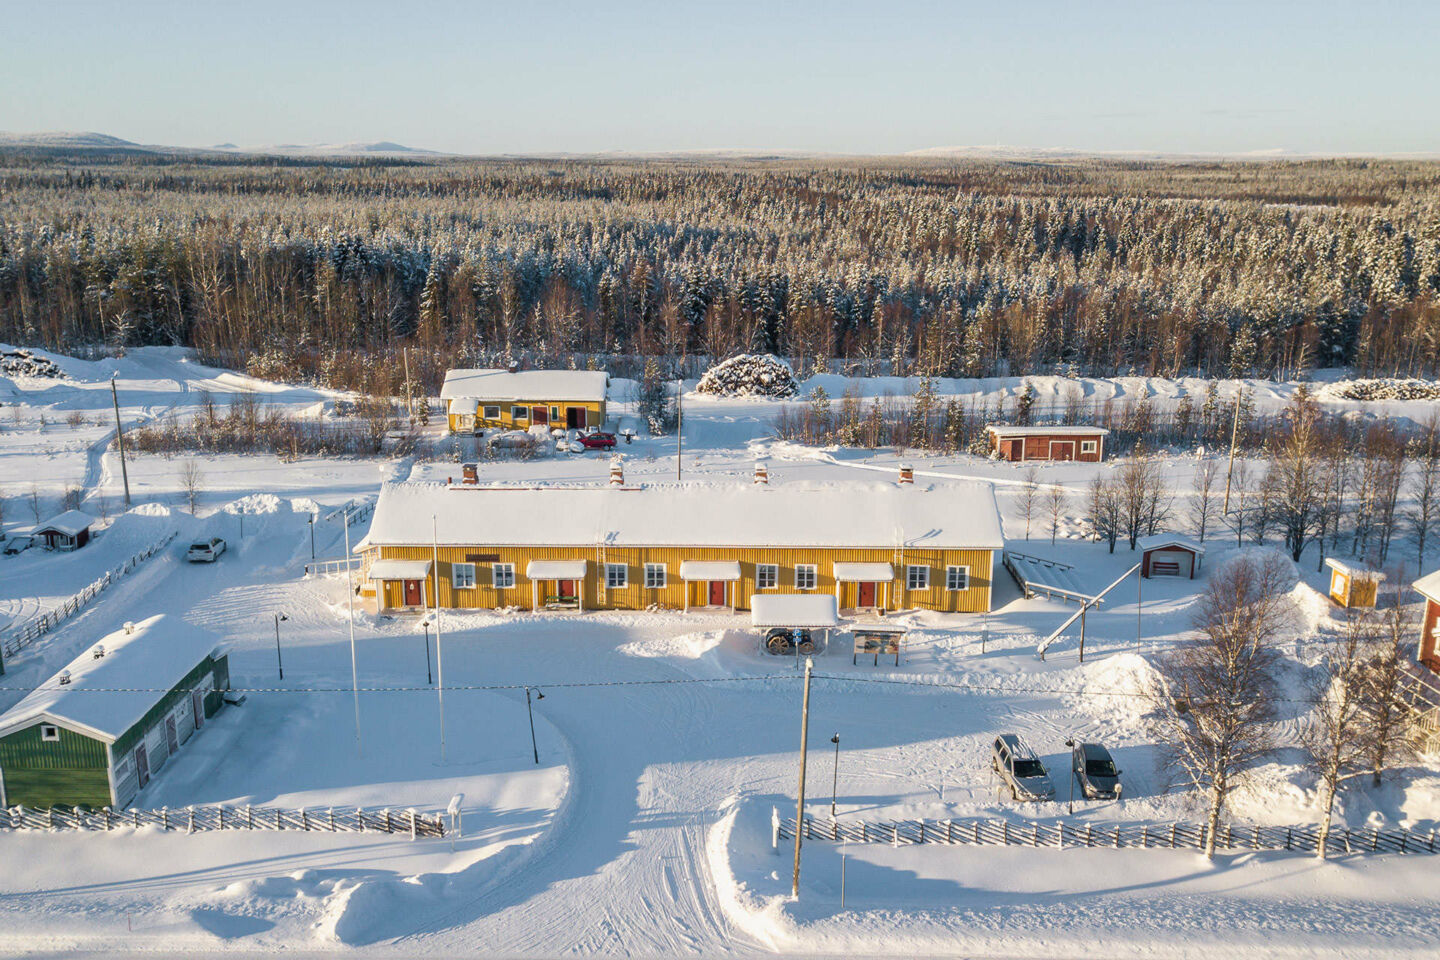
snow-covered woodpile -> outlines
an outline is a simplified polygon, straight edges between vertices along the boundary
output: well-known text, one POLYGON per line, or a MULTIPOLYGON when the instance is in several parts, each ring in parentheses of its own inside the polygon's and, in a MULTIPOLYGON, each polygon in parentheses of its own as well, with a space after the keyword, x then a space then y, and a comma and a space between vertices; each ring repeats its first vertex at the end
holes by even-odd
POLYGON ((28 350, 18 349, 9 351, 0 351, 0 374, 7 376, 16 376, 50 378, 63 378, 64 374, 60 367, 47 358, 36 356, 28 350))
POLYGON ((1332 398, 1368 401, 1393 401, 1440 400, 1440 382, 1420 379, 1382 379, 1345 380, 1328 386, 1324 392, 1332 398))
POLYGON ((751 396, 775 398, 793 397, 798 393, 799 385, 789 364, 776 356, 768 354, 744 354, 726 360, 712 367, 702 376, 696 388, 699 393, 727 396, 751 396))

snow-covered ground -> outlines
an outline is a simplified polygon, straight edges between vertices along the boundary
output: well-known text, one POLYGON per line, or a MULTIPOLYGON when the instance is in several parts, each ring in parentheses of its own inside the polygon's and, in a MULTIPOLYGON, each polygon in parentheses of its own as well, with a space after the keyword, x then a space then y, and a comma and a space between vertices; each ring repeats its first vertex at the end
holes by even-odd
MULTIPOLYGON (((113 371, 131 423, 216 393, 250 390, 296 408, 324 402, 329 395, 206 369, 170 350, 93 364, 60 360, 73 379, 0 381, 0 483, 5 485, 6 526, 27 526, 29 485, 81 482, 90 505, 103 495, 112 518, 92 545, 73 554, 0 557, 0 616, 19 620, 76 590, 156 535, 178 530, 179 538, 81 613, 7 663, 0 708, 7 708, 98 636, 128 620, 164 610, 210 629, 230 641, 233 685, 252 691, 196 737, 144 792, 137 805, 224 803, 441 809, 463 792, 464 837, 433 842, 362 834, 0 834, 0 953, 280 951, 294 954, 360 946, 388 955, 646 955, 1339 956, 1440 951, 1440 861, 1428 857, 1221 856, 1212 864, 1191 853, 1017 848, 849 847, 845 910, 838 904, 841 849, 807 844, 799 901, 790 898, 788 851, 772 851, 771 807, 792 813, 798 764, 799 675, 794 662, 762 654, 745 617, 656 613, 566 615, 443 614, 439 647, 428 633, 430 668, 444 667, 444 757, 440 696, 427 678, 427 632, 412 619, 355 618, 359 719, 351 689, 344 578, 304 579, 313 512, 376 490, 380 476, 446 477, 455 463, 196 457, 206 479, 198 518, 180 509, 179 458, 137 457, 129 465, 136 511, 121 512, 120 475, 107 432, 63 424, 65 404, 103 414, 113 371), (219 533, 232 549, 215 565, 186 565, 183 544, 204 533, 219 533), (525 688, 531 688, 540 763, 532 758, 525 688), (276 613, 285 679, 277 677, 276 613)), ((1053 819, 1066 815, 1064 802, 1017 807, 997 795, 987 764, 988 741, 1014 730, 1037 746, 1047 767, 1064 769, 1067 737, 1099 739, 1124 769, 1125 800, 1077 803, 1076 820, 1106 823, 1195 817, 1195 799, 1171 789, 1146 724, 1144 693, 1154 652, 1181 641, 1189 625, 1199 583, 1146 581, 1138 620, 1133 587, 1089 616, 1084 664, 1063 639, 1043 663, 1034 645, 1075 609, 1059 601, 1025 600, 1003 574, 989 616, 914 614, 902 664, 851 664, 847 636, 816 657, 808 796, 811 813, 829 815, 832 734, 841 740, 835 801, 839 815, 875 820, 972 816, 1053 819)), ((1041 467, 1041 480, 1071 493, 1055 544, 1039 509, 1027 543, 1019 508, 1020 468, 965 456, 824 450, 777 442, 766 435, 776 401, 687 398, 683 478, 749 482, 753 461, 766 458, 772 480, 875 481, 914 462, 920 483, 988 479, 994 484, 1014 548, 1076 564, 1084 583, 1099 589, 1135 561, 1123 544, 1116 554, 1078 539, 1088 467, 1079 463, 1041 467)), ((1347 785, 1338 815, 1349 825, 1440 826, 1440 776, 1422 766, 1404 772, 1379 790, 1347 785)), ((1283 751, 1236 798, 1231 814, 1243 823, 1307 823, 1317 817, 1313 779, 1293 749, 1283 751)), ((1323 578, 1308 554, 1298 570, 1286 682, 1299 685, 1321 642, 1340 627, 1323 598, 1323 578)), ((601 453, 483 465, 484 482, 605 482, 609 458, 601 453)), ((628 481, 665 482, 676 477, 673 438, 641 438, 620 450, 628 481)), ((1085 381, 1086 389, 1152 390, 1159 398, 1204 391, 1192 381, 1085 381)), ((316 555, 337 557, 344 550, 338 522, 315 525, 316 555)), ((1197 460, 1175 457, 1166 468, 1183 497, 1197 460)), ((1210 538, 1207 571, 1236 549, 1232 539, 1210 538)), ((914 383, 865 381, 865 393, 913 390, 914 383)), ((1282 404, 1292 385, 1255 385, 1282 404)), ((1018 388, 1019 380, 976 385, 993 392, 1018 388)))

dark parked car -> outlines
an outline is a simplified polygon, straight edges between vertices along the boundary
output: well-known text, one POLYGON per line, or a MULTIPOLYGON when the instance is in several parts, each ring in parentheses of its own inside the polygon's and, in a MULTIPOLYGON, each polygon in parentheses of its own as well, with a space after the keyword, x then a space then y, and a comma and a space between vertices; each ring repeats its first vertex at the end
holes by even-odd
POLYGON ((1120 775, 1108 750, 1101 744, 1076 742, 1072 752, 1072 772, 1078 781, 1083 795, 1088 799, 1118 799, 1121 793, 1120 775))
POLYGON ((597 431, 591 433, 581 434, 571 444, 578 444, 586 450, 599 449, 613 449, 616 444, 616 436, 612 433, 597 431))
POLYGON ((11 538, 6 542, 3 553, 6 555, 17 555, 32 546, 34 542, 34 538, 28 535, 19 535, 11 538))
POLYGON ((775 627, 767 631, 764 642, 766 650, 773 654, 795 654, 797 643, 800 654, 810 654, 814 652, 815 646, 810 630, 801 628, 775 627))
POLYGON ((1040 801, 1053 799, 1055 793, 1053 783, 1038 756, 1017 734, 1007 733, 998 737, 992 744, 992 768, 1000 777, 1005 787, 1009 790, 1012 799, 1024 801, 1040 801))

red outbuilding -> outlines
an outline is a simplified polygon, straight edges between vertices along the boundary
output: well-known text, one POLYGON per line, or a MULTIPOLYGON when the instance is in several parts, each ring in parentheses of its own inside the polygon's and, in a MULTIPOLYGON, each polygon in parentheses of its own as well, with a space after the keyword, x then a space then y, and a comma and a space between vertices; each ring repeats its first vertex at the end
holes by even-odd
POLYGON ((1141 576, 1147 578, 1166 576, 1193 579, 1201 564, 1205 551, 1203 545, 1186 537, 1162 533, 1140 538, 1137 543, 1142 552, 1141 576))
POLYGON ((1104 458, 1105 439, 1110 431, 1103 428, 1087 426, 1045 425, 1018 426, 990 425, 986 427, 991 452, 997 452, 1000 459, 1018 462, 1025 461, 1065 461, 1100 462, 1104 458))

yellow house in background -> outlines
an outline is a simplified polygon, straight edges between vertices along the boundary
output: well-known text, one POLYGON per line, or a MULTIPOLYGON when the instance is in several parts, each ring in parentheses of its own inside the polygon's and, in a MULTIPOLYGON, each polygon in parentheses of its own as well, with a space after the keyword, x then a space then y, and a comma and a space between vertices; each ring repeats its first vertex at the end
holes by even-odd
POLYGON ((602 371, 552 370, 455 369, 448 372, 440 395, 447 406, 448 427, 451 433, 468 433, 487 427, 526 430, 535 425, 579 429, 603 427, 607 416, 606 405, 608 374, 602 371))
POLYGON ((597 610, 744 610, 757 594, 832 594, 842 609, 874 611, 917 609, 979 613, 990 609, 996 555, 1003 547, 1000 519, 989 484, 957 483, 926 487, 904 482, 852 484, 686 483, 626 486, 620 478, 608 486, 509 487, 419 482, 388 484, 382 489, 369 533, 356 549, 363 554, 366 603, 377 610, 424 609, 438 596, 441 607, 597 610))

